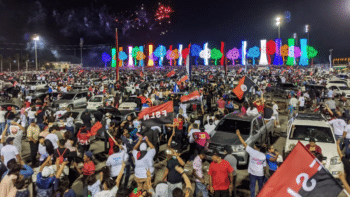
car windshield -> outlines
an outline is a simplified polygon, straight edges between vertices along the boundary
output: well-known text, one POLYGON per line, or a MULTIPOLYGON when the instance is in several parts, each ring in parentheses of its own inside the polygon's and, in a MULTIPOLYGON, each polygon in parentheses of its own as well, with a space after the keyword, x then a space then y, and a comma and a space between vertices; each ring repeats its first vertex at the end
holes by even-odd
POLYGON ((346 83, 345 81, 330 81, 329 83, 343 84, 347 84, 346 83))
POLYGON ((345 86, 343 87, 339 87, 340 90, 350 90, 350 88, 345 86))
POLYGON ((74 98, 75 94, 66 94, 62 96, 62 99, 72 100, 74 98))
POLYGON ((244 135, 250 135, 251 122, 249 121, 236 120, 228 119, 224 119, 220 121, 216 129, 216 130, 221 132, 236 133, 236 130, 239 129, 241 134, 244 135))
POLYGON ((286 88, 293 88, 296 87, 292 84, 283 84, 283 87, 286 88))
POLYGON ((74 114, 72 116, 75 120, 79 114, 78 112, 77 112, 68 112, 64 114, 58 119, 63 119, 61 120, 68 118, 69 117, 71 113, 74 114))
POLYGON ((102 101, 102 97, 93 97, 88 101, 91 102, 101 102, 102 101))
POLYGON ((25 84, 30 85, 36 85, 36 82, 28 82, 25 84))
POLYGON ((294 126, 291 133, 290 134, 290 139, 299 140, 308 141, 311 139, 309 138, 314 138, 316 142, 322 142, 333 143, 335 142, 332 133, 331 129, 328 127, 307 126, 306 126, 305 126, 298 125, 294 126))

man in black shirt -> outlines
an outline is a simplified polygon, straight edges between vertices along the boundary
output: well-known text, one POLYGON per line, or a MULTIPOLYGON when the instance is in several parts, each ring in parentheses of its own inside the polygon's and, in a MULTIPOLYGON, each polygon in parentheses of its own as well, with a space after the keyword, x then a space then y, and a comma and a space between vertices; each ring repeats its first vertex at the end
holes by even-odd
MULTIPOLYGON (((65 147, 66 140, 62 139, 60 139, 58 145, 59 143, 59 148, 56 149, 54 153, 55 159, 55 160, 61 156, 63 157, 63 161, 64 160, 68 159, 69 153, 70 155, 70 151, 69 149, 65 147)), ((69 162, 71 162, 70 160, 69 162)))
POLYGON ((167 167, 165 170, 162 181, 165 181, 167 178, 168 189, 168 193, 169 197, 172 197, 173 191, 176 188, 182 188, 182 174, 178 173, 175 169, 176 166, 183 166, 186 164, 185 163, 180 156, 179 149, 171 149, 172 154, 169 154, 168 157, 167 167))
POLYGON ((86 126, 87 130, 90 130, 91 126, 91 122, 92 120, 90 115, 88 111, 86 109, 85 113, 81 118, 83 122, 84 125, 86 126))
POLYGON ((44 114, 45 114, 43 110, 42 111, 42 107, 40 107, 36 114, 37 122, 38 127, 39 125, 40 130, 43 130, 45 126, 43 122, 44 122, 44 114))
POLYGON ((272 104, 271 103, 267 103, 265 108, 264 109, 264 117, 265 123, 269 122, 270 120, 274 120, 274 124, 276 128, 277 126, 277 121, 275 121, 276 117, 272 115, 274 114, 273 113, 272 104))

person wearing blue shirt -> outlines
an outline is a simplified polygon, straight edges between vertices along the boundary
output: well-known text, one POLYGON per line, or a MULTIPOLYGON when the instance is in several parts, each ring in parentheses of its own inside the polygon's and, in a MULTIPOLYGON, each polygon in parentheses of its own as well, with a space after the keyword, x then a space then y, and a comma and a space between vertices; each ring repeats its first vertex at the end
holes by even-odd
POLYGON ((272 175, 277 169, 278 168, 277 159, 279 155, 279 153, 274 149, 273 145, 269 145, 268 144, 267 149, 266 159, 269 166, 269 173, 271 177, 272 175))
MULTIPOLYGON (((24 176, 23 177, 23 179, 29 179, 34 173, 33 169, 30 166, 26 165, 22 160, 21 162, 21 166, 23 167, 20 171, 20 175, 24 176)), ((8 169, 12 169, 14 165, 19 165, 15 159, 13 159, 8 162, 7 167, 8 169)), ((1 180, 7 175, 10 170, 8 170, 2 175, 1 180)))

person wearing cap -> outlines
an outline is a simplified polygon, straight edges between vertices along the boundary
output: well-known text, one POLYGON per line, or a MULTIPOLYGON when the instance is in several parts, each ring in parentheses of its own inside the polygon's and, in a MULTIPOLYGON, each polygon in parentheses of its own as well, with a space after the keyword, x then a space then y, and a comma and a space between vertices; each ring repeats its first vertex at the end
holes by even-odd
POLYGON ((21 162, 21 158, 19 154, 18 150, 13 144, 14 137, 8 137, 6 140, 6 144, 1 150, 1 159, 4 164, 7 165, 7 162, 12 159, 17 159, 18 162, 21 162))
POLYGON ((264 174, 266 166, 266 156, 265 156, 263 147, 259 146, 256 143, 254 149, 246 144, 246 143, 242 137, 239 130, 237 128, 236 133, 236 134, 241 142, 245 148, 246 152, 250 155, 249 160, 248 170, 250 182, 250 187, 251 197, 255 197, 255 193, 256 181, 258 181, 259 190, 261 190, 262 189, 265 177, 264 174))
POLYGON ((31 155, 31 159, 32 165, 33 167, 36 163, 36 158, 38 150, 38 141, 40 130, 39 126, 36 124, 34 119, 32 119, 30 124, 28 128, 27 129, 27 137, 29 141, 30 145, 31 155))
POLYGON ((229 190, 233 190, 233 173, 234 169, 231 166, 226 160, 222 159, 217 149, 213 151, 212 160, 213 160, 210 164, 208 173, 210 177, 209 182, 209 184, 210 192, 214 194, 215 197, 225 197, 229 196, 229 190))
POLYGON ((314 138, 310 138, 309 142, 310 143, 305 146, 307 150, 309 150, 311 153, 316 154, 322 154, 322 150, 320 146, 316 145, 316 142, 314 138))
POLYGON ((54 185, 58 178, 59 179, 63 171, 63 170, 68 162, 63 162, 61 166, 57 163, 58 161, 59 163, 58 159, 56 162, 56 166, 60 166, 57 170, 57 171, 55 175, 54 172, 51 167, 49 167, 52 163, 51 154, 46 160, 40 167, 39 169, 39 173, 37 175, 36 185, 37 197, 45 197, 52 196, 54 191, 54 185))
POLYGON ((73 164, 75 168, 78 172, 78 173, 83 175, 82 181, 83 183, 83 196, 87 196, 88 192, 88 187, 87 189, 86 181, 85 181, 89 175, 93 175, 95 172, 96 168, 94 162, 92 161, 93 157, 93 153, 89 151, 88 151, 84 153, 83 159, 84 163, 82 168, 79 168, 77 163, 75 161, 74 164, 73 164))

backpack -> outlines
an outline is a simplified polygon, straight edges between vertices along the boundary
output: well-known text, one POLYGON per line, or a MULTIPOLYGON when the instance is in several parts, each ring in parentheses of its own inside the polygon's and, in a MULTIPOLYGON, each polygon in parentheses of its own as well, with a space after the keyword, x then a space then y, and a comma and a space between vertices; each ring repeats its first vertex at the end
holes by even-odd
POLYGON ((62 156, 60 153, 58 149, 57 150, 58 156, 59 154, 58 160, 59 158, 59 164, 62 164, 64 160, 63 154, 64 155, 67 149, 67 147, 62 154, 62 156))

